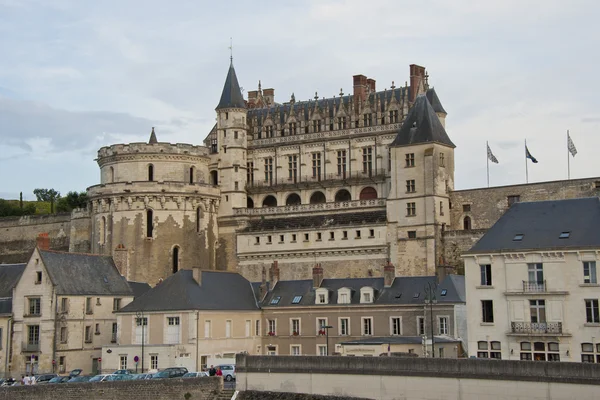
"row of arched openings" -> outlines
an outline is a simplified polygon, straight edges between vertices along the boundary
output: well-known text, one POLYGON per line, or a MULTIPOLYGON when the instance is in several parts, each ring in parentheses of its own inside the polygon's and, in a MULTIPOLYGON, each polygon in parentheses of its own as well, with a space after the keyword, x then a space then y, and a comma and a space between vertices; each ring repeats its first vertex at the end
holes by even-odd
MULTIPOLYGON (((378 195, 376 189, 372 187, 364 187, 359 194, 359 200, 377 199, 378 195)), ((340 202, 351 201, 352 197, 349 191, 345 189, 342 189, 335 193, 334 202, 340 202)), ((317 204, 326 203, 326 198, 324 193, 320 191, 315 191, 311 196, 309 200, 309 204, 317 204)), ((285 206, 299 205, 302 204, 300 196, 296 193, 292 193, 286 197, 285 206)), ((276 207, 278 204, 276 197, 272 195, 268 195, 263 200, 262 207, 276 207)), ((247 197, 247 208, 254 208, 254 201, 251 197, 247 197)))

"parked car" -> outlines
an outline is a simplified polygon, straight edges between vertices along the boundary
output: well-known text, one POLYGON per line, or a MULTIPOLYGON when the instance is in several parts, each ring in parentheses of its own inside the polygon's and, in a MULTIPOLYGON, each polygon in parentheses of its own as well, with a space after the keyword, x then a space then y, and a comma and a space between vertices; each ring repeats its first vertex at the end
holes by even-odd
POLYGON ((69 379, 68 383, 81 383, 91 381, 89 380, 95 376, 86 376, 78 375, 80 376, 76 376, 69 379))
POLYGON ((116 371, 112 374, 120 375, 122 374, 129 375, 134 373, 133 370, 129 369, 121 369, 116 371))
POLYGON ((58 376, 57 374, 39 374, 41 375, 36 375, 34 376, 35 382, 35 384, 43 384, 47 383, 52 379, 58 376))
POLYGON ((132 374, 112 374, 105 379, 105 381, 118 381, 133 380, 134 375, 132 374))
POLYGON ((176 378, 184 376, 188 371, 187 368, 183 367, 171 367, 160 371, 155 374, 153 374, 152 379, 171 378, 176 378))
POLYGON ((189 372, 185 374, 184 373, 183 378, 190 378, 203 377, 207 377, 210 375, 206 372, 189 372))
POLYGON ((69 381, 71 379, 67 376, 57 376, 48 381, 48 384, 56 384, 65 383, 69 381))
POLYGON ((93 377, 88 381, 91 382, 101 382, 107 380, 108 377, 114 375, 112 374, 101 374, 93 377))
POLYGON ((149 373, 142 373, 144 374, 139 374, 133 375, 133 379, 136 380, 147 380, 152 378, 153 374, 149 373))
POLYGON ((230 381, 235 380, 236 377, 235 372, 235 365, 229 364, 224 364, 222 365, 218 365, 214 367, 216 368, 220 368, 222 372, 222 375, 225 380, 229 382, 230 381))
POLYGON ((0 386, 5 387, 9 386, 13 386, 16 381, 15 379, 11 377, 3 381, 1 385, 0 383, 0 386))
POLYGON ((69 377, 71 377, 71 378, 79 376, 82 372, 82 369, 74 369, 69 373, 69 377))

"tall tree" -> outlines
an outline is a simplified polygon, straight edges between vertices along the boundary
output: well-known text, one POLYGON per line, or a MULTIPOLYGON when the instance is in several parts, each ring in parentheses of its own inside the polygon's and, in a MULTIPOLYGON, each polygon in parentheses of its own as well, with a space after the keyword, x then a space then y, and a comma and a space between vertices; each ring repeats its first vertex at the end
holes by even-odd
POLYGON ((76 208, 87 208, 87 192, 81 192, 69 191, 67 195, 58 199, 57 204, 57 212, 67 212, 71 211, 76 208))
POLYGON ((50 202, 51 208, 51 213, 54 213, 54 204, 57 199, 60 198, 60 192, 57 191, 53 189, 48 189, 36 188, 38 189, 34 189, 33 193, 35 194, 38 201, 43 201, 50 202))

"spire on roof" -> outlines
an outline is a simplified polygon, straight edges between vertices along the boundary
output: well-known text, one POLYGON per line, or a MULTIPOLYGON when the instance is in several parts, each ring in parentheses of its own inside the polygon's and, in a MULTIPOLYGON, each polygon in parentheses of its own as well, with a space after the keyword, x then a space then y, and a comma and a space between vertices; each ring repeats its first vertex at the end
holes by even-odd
POLYGON ((448 136, 442 124, 425 95, 419 95, 409 112, 404 122, 400 128, 392 146, 401 146, 434 142, 455 148, 455 146, 448 136))
POLYGON ((234 68, 232 62, 231 62, 223 89, 221 97, 219 103, 216 108, 216 110, 230 108, 246 108, 246 105, 242 95, 241 91, 234 68))
POLYGON ((150 144, 154 144, 158 143, 154 128, 153 126, 152 129, 149 141, 148 143, 150 144))

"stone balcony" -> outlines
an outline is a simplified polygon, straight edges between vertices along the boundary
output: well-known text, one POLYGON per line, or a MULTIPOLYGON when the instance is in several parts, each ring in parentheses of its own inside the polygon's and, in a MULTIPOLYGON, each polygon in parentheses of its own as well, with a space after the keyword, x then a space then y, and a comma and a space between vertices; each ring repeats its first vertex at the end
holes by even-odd
POLYGON ((335 211, 343 211, 355 209, 359 209, 363 211, 368 208, 384 208, 386 204, 386 199, 371 199, 369 200, 358 200, 342 202, 334 202, 315 204, 307 204, 273 207, 251 208, 240 208, 234 209, 234 215, 254 216, 292 214, 297 213, 335 211))
POLYGON ((569 336, 571 335, 563 331, 562 322, 511 322, 511 331, 507 334, 511 335, 524 336, 569 336))

